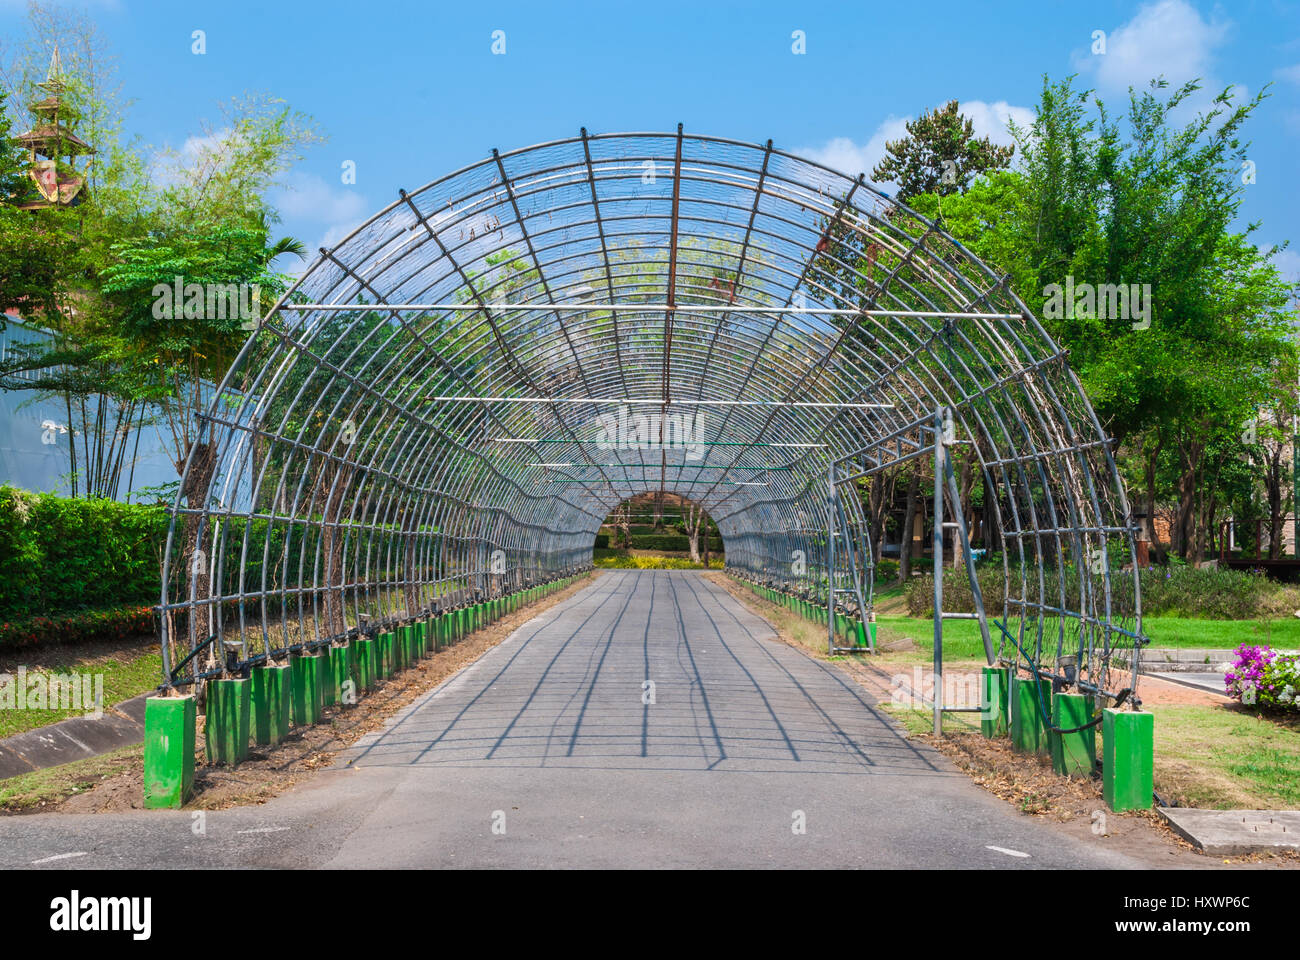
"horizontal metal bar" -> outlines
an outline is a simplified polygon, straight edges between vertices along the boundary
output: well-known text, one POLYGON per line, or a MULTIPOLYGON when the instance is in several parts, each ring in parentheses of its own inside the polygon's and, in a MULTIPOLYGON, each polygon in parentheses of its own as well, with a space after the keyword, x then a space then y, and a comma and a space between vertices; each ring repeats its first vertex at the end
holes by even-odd
POLYGON ((523 465, 529 467, 558 468, 593 468, 606 467, 613 468, 668 469, 726 470, 775 471, 792 471, 792 467, 788 465, 770 465, 688 464, 665 463, 667 464, 622 462, 618 463, 588 464, 573 462, 563 463, 528 463, 523 465))
MULTIPOLYGON (((580 483, 590 485, 604 485, 612 487, 617 484, 628 485, 638 482, 645 482, 628 479, 615 478, 612 482, 597 478, 560 478, 540 481, 547 484, 566 483, 580 483)), ((723 480, 718 482, 724 485, 753 486, 770 486, 768 482, 742 481, 729 481, 723 480)), ((660 470, 664 468, 656 466, 652 469, 660 470)), ((671 464, 667 469, 672 469, 671 464)))
POLYGON ((520 403, 551 404, 560 403, 577 404, 650 405, 663 407, 676 406, 717 406, 721 407, 744 406, 857 409, 892 409, 894 404, 832 402, 753 400, 703 400, 648 398, 583 398, 509 397, 469 396, 430 396, 422 398, 426 402, 520 403))
MULTIPOLYGON (((638 444, 636 449, 677 449, 696 446, 744 446, 777 448, 824 449, 827 445, 818 443, 792 443, 770 442, 752 443, 741 441, 712 441, 669 443, 668 444, 651 443, 643 445, 638 444)), ((594 443, 600 441, 594 440, 578 441, 561 438, 521 438, 500 437, 489 438, 489 442, 534 444, 535 443, 594 443)))
MULTIPOLYGON (((594 303, 489 303, 485 305, 494 312, 539 311, 593 312, 622 311, 660 313, 667 311, 705 313, 802 314, 840 316, 914 317, 940 319, 1021 320, 1021 314, 872 309, 800 307, 761 307, 736 304, 594 303)), ((278 310, 305 312, 374 310, 379 311, 460 311, 475 312, 479 309, 476 305, 463 303, 386 303, 328 304, 316 303, 300 304, 287 303, 279 305, 278 310)))

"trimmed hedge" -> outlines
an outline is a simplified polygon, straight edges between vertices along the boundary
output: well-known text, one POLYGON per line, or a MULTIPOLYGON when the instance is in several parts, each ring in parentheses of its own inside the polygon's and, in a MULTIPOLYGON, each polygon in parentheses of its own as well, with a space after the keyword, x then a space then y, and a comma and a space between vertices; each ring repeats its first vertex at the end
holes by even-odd
MULTIPOLYGON (((631 549, 648 550, 654 550, 668 552, 688 552, 690 547, 689 537, 669 534, 638 535, 633 533, 630 537, 630 545, 631 549)), ((714 537, 709 539, 709 549, 713 552, 722 552, 722 539, 714 537)))
POLYGON ((607 534, 596 534, 594 549, 607 549, 609 546, 610 536, 607 534))
POLYGON ((104 499, 68 499, 52 494, 34 494, 3 485, 0 494, 0 622, 50 618, 80 610, 155 603, 159 592, 160 546, 166 534, 168 520, 163 507, 124 504, 104 499))
POLYGON ((153 610, 147 606, 132 606, 105 610, 84 610, 51 618, 40 616, 13 622, 0 622, 0 649, 15 647, 121 640, 152 632, 155 626, 153 610))
MULTIPOLYGON (((1280 584, 1259 573, 1173 564, 1166 568, 1155 566, 1140 571, 1143 616, 1173 616, 1210 619, 1241 620, 1291 616, 1300 606, 1300 589, 1292 585, 1280 584)), ((965 570, 944 569, 944 610, 951 612, 973 612, 975 606, 965 570)), ((982 563, 977 569, 985 610, 1001 615, 1005 593, 1004 573, 1000 563, 982 563)), ((933 597, 933 577, 927 574, 912 579, 904 586, 909 616, 932 617, 933 597)), ((1116 571, 1111 576, 1112 610, 1121 614, 1131 614, 1134 607, 1130 575, 1116 571)), ((1067 566, 1064 594, 1067 607, 1079 609, 1079 577, 1067 566)), ((1046 596, 1057 599, 1061 575, 1050 569, 1045 574, 1046 596)), ((1037 594, 1037 575, 1030 582, 1031 597, 1037 594)), ((1019 590, 1019 576, 1013 571, 1013 588, 1019 590)))

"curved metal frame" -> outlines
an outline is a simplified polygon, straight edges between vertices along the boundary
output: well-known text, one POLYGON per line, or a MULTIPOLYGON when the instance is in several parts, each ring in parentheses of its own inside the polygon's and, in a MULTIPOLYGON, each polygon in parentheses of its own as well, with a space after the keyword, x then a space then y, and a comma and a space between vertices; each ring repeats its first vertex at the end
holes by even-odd
MULTIPOLYGON (((1135 680, 1141 629, 1134 532, 1110 445, 1063 353, 1001 278, 934 224, 865 182, 765 145, 683 134, 582 135, 492 156, 406 194, 319 257, 251 336, 215 394, 174 506, 160 606, 167 682, 188 683, 241 665, 588 567, 594 534, 611 507, 635 493, 665 488, 702 504, 719 525, 731 573, 826 599, 827 470, 833 461, 843 476, 884 470, 926 448, 935 408, 946 407, 976 454, 1003 549, 1002 654, 1052 674, 1065 655, 1108 693, 1111 655, 1124 651, 1135 680), (209 656, 172 667, 210 640, 209 656)), ((858 497, 843 499, 862 556, 872 556, 858 497)))

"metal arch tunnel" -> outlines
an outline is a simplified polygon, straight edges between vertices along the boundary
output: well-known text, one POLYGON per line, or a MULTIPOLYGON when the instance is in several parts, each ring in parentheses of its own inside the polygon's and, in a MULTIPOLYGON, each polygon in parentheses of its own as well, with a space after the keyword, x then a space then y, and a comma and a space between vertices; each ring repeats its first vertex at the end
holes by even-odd
MULTIPOLYGON (((633 494, 664 489, 702 505, 720 527, 728 572, 870 616, 873 544, 855 484, 956 444, 983 481, 986 538, 999 546, 988 652, 1116 697, 1142 644, 1133 524, 1107 438, 1060 350, 1002 278, 937 226, 867 183, 766 145, 678 132, 579 136, 491 156, 400 197, 317 260, 255 330, 219 387, 189 457, 168 536, 161 610, 165 683, 184 686, 302 648, 311 649, 461 603, 557 578, 590 566, 594 534, 611 509, 633 494)), ((965 527, 934 520, 940 562, 944 527, 975 577, 965 527)))

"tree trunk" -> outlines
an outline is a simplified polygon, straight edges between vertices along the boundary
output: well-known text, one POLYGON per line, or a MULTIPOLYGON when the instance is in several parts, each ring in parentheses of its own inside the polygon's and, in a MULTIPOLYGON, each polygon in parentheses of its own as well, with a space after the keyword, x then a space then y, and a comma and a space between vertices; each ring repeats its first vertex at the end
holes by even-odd
POLYGON ((913 531, 918 502, 920 482, 920 470, 913 470, 909 476, 905 510, 900 542, 899 573, 898 583, 906 583, 911 574, 913 543, 913 531))
POLYGON ((1157 562, 1163 564, 1165 557, 1163 547, 1156 534, 1155 522, 1156 498, 1156 477, 1157 461, 1163 443, 1158 436, 1155 445, 1149 451, 1144 463, 1144 476, 1146 489, 1145 518, 1146 535, 1157 562))
MULTIPOLYGON (((322 584, 324 595, 324 628, 327 637, 340 637, 347 629, 345 614, 343 560, 344 538, 339 531, 337 525, 341 518, 352 471, 352 467, 327 469, 334 477, 324 477, 319 485, 325 499, 322 505, 322 548, 324 571, 322 584)), ((414 609, 411 595, 414 564, 414 536, 409 541, 407 562, 408 608, 414 609)))
MULTIPOLYGON (((185 530, 182 557, 185 572, 186 600, 203 601, 211 596, 211 524, 206 524, 206 532, 209 538, 207 551, 199 548, 200 527, 204 525, 205 517, 187 514, 184 523, 185 530)), ((215 452, 209 443, 196 443, 189 472, 184 481, 183 492, 188 509, 201 510, 208 506, 208 494, 215 467, 215 452)), ((187 615, 189 644, 186 654, 199 642, 215 630, 217 611, 210 605, 191 608, 187 615)), ((216 663, 216 645, 209 648, 207 660, 210 666, 216 663)), ((178 660, 174 636, 169 636, 173 664, 178 660)))

